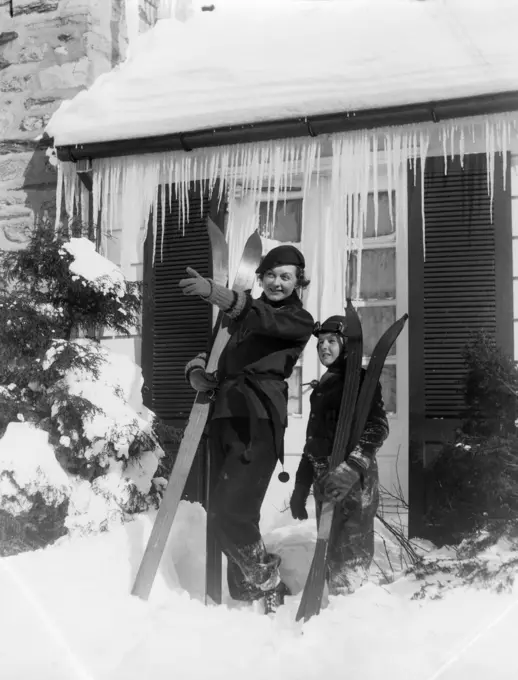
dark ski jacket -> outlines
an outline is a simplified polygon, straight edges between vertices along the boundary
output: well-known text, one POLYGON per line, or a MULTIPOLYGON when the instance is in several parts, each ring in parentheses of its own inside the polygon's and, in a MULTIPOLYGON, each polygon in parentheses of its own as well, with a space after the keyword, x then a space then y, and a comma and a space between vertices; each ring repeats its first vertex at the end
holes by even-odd
MULTIPOLYGON (((296 475, 296 483, 308 488, 312 485, 314 478, 314 460, 329 458, 331 454, 344 385, 344 370, 337 372, 329 370, 322 377, 310 396, 311 409, 306 434, 306 442, 296 475)), ((381 387, 378 383, 373 402, 364 431, 360 439, 354 462, 350 458, 349 463, 358 465, 360 473, 365 471, 388 435, 389 429, 382 396, 381 387)), ((365 375, 365 369, 361 368, 360 387, 365 375)))
POLYGON ((305 310, 295 291, 289 298, 279 302, 271 302, 264 294, 258 299, 253 299, 248 292, 244 308, 238 316, 230 321, 229 330, 231 336, 220 358, 218 365, 218 388, 212 418, 250 418, 252 427, 257 419, 267 419, 272 422, 276 443, 277 454, 282 463, 283 454, 282 441, 287 421, 287 405, 288 387, 285 379, 290 377, 294 366, 311 336, 314 322, 310 313, 305 310))

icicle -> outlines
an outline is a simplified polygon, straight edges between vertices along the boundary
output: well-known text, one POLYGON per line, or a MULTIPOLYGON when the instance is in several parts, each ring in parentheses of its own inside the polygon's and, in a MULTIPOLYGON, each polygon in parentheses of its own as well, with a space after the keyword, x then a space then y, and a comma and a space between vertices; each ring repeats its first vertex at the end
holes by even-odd
POLYGON ((291 187, 288 183, 289 161, 289 156, 291 145, 288 145, 288 147, 284 149, 284 153, 282 161, 282 179, 281 179, 283 191, 283 208, 284 212, 286 212, 288 192, 291 187))
POLYGON ((308 194, 312 179, 312 176, 315 169, 316 154, 317 148, 317 144, 312 140, 309 145, 305 163, 303 169, 302 184, 303 200, 307 194, 308 194))
POLYGON ((391 225, 393 225, 393 213, 394 215, 393 197, 392 193, 393 189, 392 177, 393 167, 392 148, 394 139, 392 134, 387 133, 385 136, 385 149, 387 161, 388 196, 389 210, 389 214, 391 225))
POLYGON ((81 183, 81 235, 83 235, 83 230, 86 226, 86 234, 88 234, 89 216, 89 193, 86 187, 81 183))
POLYGON ((166 185, 162 184, 160 193, 161 207, 161 234, 160 253, 161 263, 163 260, 163 251, 165 231, 166 213, 166 185))
POLYGON ((188 195, 190 179, 186 166, 188 161, 187 157, 182 157, 181 170, 181 188, 180 211, 180 215, 182 226, 182 235, 186 234, 185 233, 185 226, 187 221, 186 204, 188 200, 188 195))
POLYGON ((93 210, 92 221, 96 234, 99 227, 98 220, 100 212, 103 175, 102 166, 98 160, 94 159, 93 162, 92 172, 93 176, 92 191, 92 212, 93 210))
POLYGON ((187 177, 190 179, 185 184, 185 217, 183 226, 183 230, 182 234, 185 235, 185 226, 190 220, 190 204, 189 195, 190 185, 193 180, 193 173, 192 169, 193 161, 196 157, 194 156, 188 155, 186 159, 187 173, 187 177))
POLYGON ((441 127, 440 132, 441 139, 443 146, 443 151, 444 171, 444 175, 447 175, 448 162, 447 161, 447 131, 448 130, 443 127, 441 127))
POLYGON ((455 134, 457 130, 455 123, 452 123, 451 133, 450 140, 450 157, 452 161, 454 160, 455 156, 455 134))
MULTIPOLYGON (((272 231, 274 225, 280 191, 280 187, 282 180, 283 163, 282 148, 281 146, 276 146, 274 151, 273 160, 273 168, 271 168, 271 175, 273 178, 273 201, 272 210, 273 214, 272 227, 272 231)), ((272 238, 273 236, 273 230, 272 232, 272 238)))
POLYGON ((507 171, 508 154, 508 150, 510 131, 510 126, 508 121, 503 121, 502 126, 502 131, 501 150, 503 158, 502 168, 503 174, 503 190, 506 191, 507 171))
POLYGON ((55 229, 55 233, 57 234, 60 225, 62 213, 63 190, 64 176, 64 161, 58 161, 57 183, 56 188, 56 206, 55 229))
POLYGON ((461 127, 460 133, 459 148, 459 154, 461 167, 463 170, 464 166, 465 144, 464 131, 464 127, 461 127))
POLYGON ((496 151, 495 146, 495 128, 487 118, 485 123, 486 145, 487 173, 488 188, 488 192, 490 199, 490 220, 493 221, 493 209, 494 187, 494 177, 495 155, 496 151))
POLYGON ((318 189, 319 185, 319 181, 321 172, 321 151, 322 151, 320 142, 317 146, 316 168, 316 186, 318 189))
POLYGON ((423 259, 426 260, 426 242, 425 235, 426 237, 425 222, 425 168, 429 142, 429 134, 426 130, 420 132, 420 162, 421 184, 421 210, 422 232, 423 254, 423 259))
POLYGON ((67 162, 63 167, 64 198, 68 222, 74 218, 74 211, 77 181, 78 183, 75 164, 67 162))
POLYGON ((378 189, 378 165, 379 161, 378 154, 378 139, 376 134, 372 134, 371 138, 372 142, 372 165, 373 187, 374 217, 374 225, 375 237, 378 237, 379 219, 378 189))

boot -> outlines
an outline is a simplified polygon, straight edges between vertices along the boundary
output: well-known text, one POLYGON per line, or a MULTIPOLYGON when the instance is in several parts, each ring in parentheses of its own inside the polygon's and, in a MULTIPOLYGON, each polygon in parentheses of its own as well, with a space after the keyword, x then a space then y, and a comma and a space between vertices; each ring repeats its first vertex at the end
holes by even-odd
POLYGON ((290 596, 291 592, 284 582, 281 582, 273 589, 264 592, 264 607, 266 615, 277 612, 277 609, 284 604, 285 596, 290 596))

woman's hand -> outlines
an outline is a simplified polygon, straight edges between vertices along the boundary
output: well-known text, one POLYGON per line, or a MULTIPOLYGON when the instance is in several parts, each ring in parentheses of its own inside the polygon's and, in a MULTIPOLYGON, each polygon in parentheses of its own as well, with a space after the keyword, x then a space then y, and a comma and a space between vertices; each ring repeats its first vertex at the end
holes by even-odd
POLYGON ((193 368, 189 374, 189 382, 192 388, 198 392, 207 392, 214 391, 218 385, 218 381, 213 373, 208 373, 202 368, 193 368))
POLYGON ((195 295, 206 298, 211 294, 212 287, 210 281, 202 276, 195 270, 187 266, 186 271, 189 275, 189 278, 180 279, 179 285, 184 295, 195 295))

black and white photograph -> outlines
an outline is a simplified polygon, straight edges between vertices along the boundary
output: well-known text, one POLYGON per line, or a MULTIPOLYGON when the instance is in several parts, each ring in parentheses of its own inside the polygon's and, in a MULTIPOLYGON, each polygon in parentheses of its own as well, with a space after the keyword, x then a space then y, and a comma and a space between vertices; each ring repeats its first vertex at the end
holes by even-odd
POLYGON ((512 680, 518 678, 518 213, 518 0, 0 0, 0 679, 11 680, 512 680))

